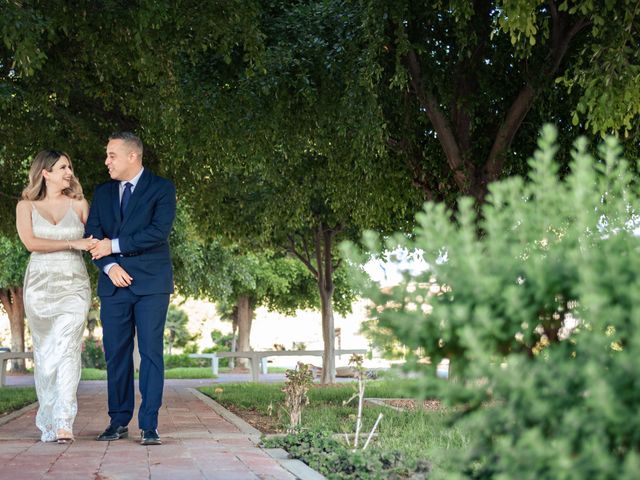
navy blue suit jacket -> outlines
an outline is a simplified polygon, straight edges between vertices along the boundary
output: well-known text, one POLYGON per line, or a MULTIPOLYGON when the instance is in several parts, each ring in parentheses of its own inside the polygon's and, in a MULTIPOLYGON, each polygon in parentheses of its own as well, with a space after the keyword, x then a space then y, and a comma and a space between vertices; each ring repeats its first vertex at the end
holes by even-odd
POLYGON ((112 296, 117 288, 103 271, 103 267, 110 263, 118 263, 133 279, 130 289, 136 295, 173 293, 173 272, 168 240, 176 213, 176 189, 171 181, 155 175, 145 168, 135 188, 122 219, 120 212, 119 181, 113 180, 99 185, 95 190, 84 233, 98 239, 106 238, 113 239, 118 238, 121 252, 94 261, 100 270, 98 285, 98 296, 112 296))

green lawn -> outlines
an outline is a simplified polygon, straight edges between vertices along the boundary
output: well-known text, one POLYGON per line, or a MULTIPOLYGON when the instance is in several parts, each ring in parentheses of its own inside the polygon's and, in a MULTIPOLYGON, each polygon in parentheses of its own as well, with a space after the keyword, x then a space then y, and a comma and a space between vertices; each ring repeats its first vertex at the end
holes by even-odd
MULTIPOLYGON (((207 367, 177 367, 179 368, 165 369, 165 379, 190 379, 215 378, 212 373, 211 369, 207 367)), ((105 370, 86 368, 82 368, 81 380, 107 380, 107 374, 105 370)), ((137 372, 135 377, 138 378, 137 372)))
POLYGON ((0 416, 19 409, 36 401, 37 399, 35 388, 31 387, 4 387, 0 389, 0 416))
MULTIPOLYGON (((376 443, 377 447, 384 446, 384 450, 400 450, 409 460, 429 459, 435 466, 444 464, 447 451, 463 448, 469 441, 467 433, 456 427, 450 427, 448 423, 450 416, 446 411, 429 411, 399 412, 386 407, 367 405, 363 413, 363 430, 368 433, 372 427, 379 413, 383 413, 384 417, 378 428, 379 435, 376 443)), ((316 429, 336 433, 353 433, 355 429, 356 400, 345 406, 341 404, 355 392, 354 384, 340 384, 332 387, 314 387, 309 392, 310 403, 303 412, 303 428, 312 430, 316 429)), ((238 409, 256 412, 266 416, 271 416, 280 429, 284 430, 287 424, 287 415, 284 409, 284 394, 281 390, 284 384, 222 384, 198 389, 224 406, 235 406, 234 411, 238 409)), ((404 393, 410 385, 411 380, 378 380, 367 382, 366 397, 390 398, 407 397, 404 393)))

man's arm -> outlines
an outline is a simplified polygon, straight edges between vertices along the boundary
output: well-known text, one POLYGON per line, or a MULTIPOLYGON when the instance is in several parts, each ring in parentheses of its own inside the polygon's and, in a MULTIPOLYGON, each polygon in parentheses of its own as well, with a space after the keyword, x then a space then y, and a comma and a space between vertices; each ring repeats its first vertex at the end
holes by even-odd
POLYGON ((120 236, 118 240, 121 253, 141 252, 150 249, 167 241, 169 237, 176 214, 176 192, 174 184, 166 180, 166 185, 155 206, 153 216, 150 224, 143 229, 130 235, 120 236))
MULTIPOLYGON (((94 196, 93 202, 91 205, 85 226, 85 236, 91 235, 96 239, 101 239, 105 238, 105 234, 101 226, 97 204, 99 203, 99 198, 101 194, 100 189, 96 189, 94 196)), ((104 256, 104 257, 92 260, 101 271, 104 271, 105 266, 115 262, 115 258, 112 256, 104 256)))

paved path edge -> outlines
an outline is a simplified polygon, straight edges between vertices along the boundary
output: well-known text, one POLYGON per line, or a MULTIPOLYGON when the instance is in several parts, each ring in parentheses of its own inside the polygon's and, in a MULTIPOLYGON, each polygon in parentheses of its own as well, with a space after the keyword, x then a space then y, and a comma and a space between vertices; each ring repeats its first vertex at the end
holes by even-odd
POLYGON ((262 434, 262 432, 249 424, 242 419, 225 408, 220 404, 214 400, 212 398, 193 388, 188 388, 186 389, 214 410, 218 414, 235 426, 243 433, 249 435, 251 439, 254 443, 258 443, 262 434))
MULTIPOLYGON (((288 452, 282 448, 272 449, 265 448, 264 451, 273 458, 285 469, 294 475, 300 480, 320 480, 327 478, 300 460, 291 459, 288 452)), ((213 409, 218 414, 238 428, 242 432, 248 435, 253 442, 257 444, 260 442, 260 437, 264 435, 261 431, 252 426, 238 416, 228 410, 210 397, 193 388, 187 388, 191 393, 213 409)))
POLYGON ((4 425, 17 418, 29 411, 38 407, 39 403, 37 401, 30 404, 18 410, 12 412, 0 418, 0 426, 4 425))

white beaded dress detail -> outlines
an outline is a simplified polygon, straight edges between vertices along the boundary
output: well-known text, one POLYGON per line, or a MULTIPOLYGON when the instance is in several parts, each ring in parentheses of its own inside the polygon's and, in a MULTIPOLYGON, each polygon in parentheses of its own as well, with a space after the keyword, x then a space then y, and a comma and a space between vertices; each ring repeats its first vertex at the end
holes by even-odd
MULTIPOLYGON (((80 251, 67 250, 47 253, 32 252, 26 272, 24 283, 24 297, 25 311, 33 340, 35 369, 34 374, 39 406, 36 418, 36 425, 42 432, 41 441, 56 441, 56 430, 61 429, 71 432, 77 412, 77 400, 76 395, 81 372, 81 349, 83 333, 91 299, 89 277, 80 251)), ((57 224, 53 224, 41 216, 34 205, 32 211, 33 236, 46 239, 69 240, 81 238, 85 227, 72 206, 57 224)))

